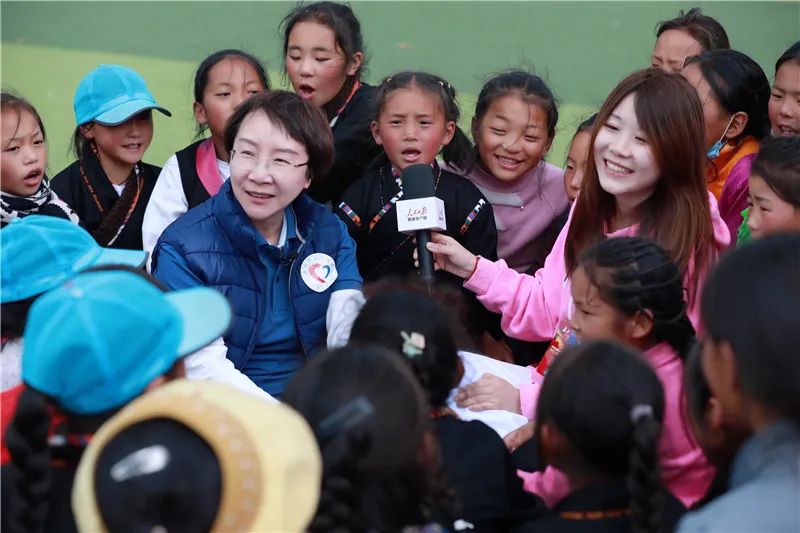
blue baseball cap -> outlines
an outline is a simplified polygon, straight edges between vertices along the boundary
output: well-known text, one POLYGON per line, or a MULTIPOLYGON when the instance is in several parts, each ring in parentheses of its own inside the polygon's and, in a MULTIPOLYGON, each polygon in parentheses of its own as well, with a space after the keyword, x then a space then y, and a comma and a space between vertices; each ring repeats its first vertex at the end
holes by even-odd
POLYGON ((82 270, 94 266, 114 264, 142 267, 148 254, 144 251, 103 248, 98 245, 91 235, 79 226, 61 218, 39 215, 31 215, 13 221, 0 231, 1 244, 0 251, 0 303, 16 302, 43 293, 56 287, 82 270))
POLYGON ((169 111, 157 105, 143 78, 132 69, 119 65, 109 65, 101 64, 81 80, 76 91, 73 105, 77 124, 81 125, 91 122, 95 122, 105 125, 119 125, 144 110, 155 109, 168 116, 172 116, 169 111))
POLYGON ((225 296, 212 289, 198 287, 180 291, 164 292, 140 275, 122 270, 82 273, 42 296, 31 307, 23 337, 22 379, 27 385, 52 398, 64 409, 75 414, 97 414, 120 407, 143 393, 152 381, 165 373, 182 357, 200 349, 224 333, 230 324, 231 310, 225 296))

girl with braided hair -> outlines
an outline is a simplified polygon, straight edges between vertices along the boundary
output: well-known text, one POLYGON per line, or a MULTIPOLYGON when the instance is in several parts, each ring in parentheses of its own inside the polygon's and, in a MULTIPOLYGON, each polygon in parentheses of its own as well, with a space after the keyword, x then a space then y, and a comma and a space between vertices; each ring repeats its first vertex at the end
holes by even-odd
POLYGON ((453 524, 454 500, 439 469, 439 453, 429 416, 429 409, 424 394, 408 368, 392 352, 373 346, 349 346, 315 356, 291 381, 281 398, 304 417, 314 433, 321 451, 323 474, 319 508, 307 531, 331 533, 399 532, 436 523, 450 530, 453 524))
POLYGON ((536 415, 536 439, 542 460, 564 473, 575 490, 542 517, 514 530, 518 532, 621 532, 652 533, 672 531, 677 520, 685 510, 677 499, 663 488, 659 473, 659 442, 666 412, 665 391, 651 364, 630 348, 614 342, 596 341, 567 349, 553 364, 543 384, 536 415))
POLYGON ((490 425, 516 427, 522 417, 506 411, 474 412, 455 406, 456 387, 465 377, 469 360, 462 359, 456 349, 450 316, 440 304, 421 292, 409 286, 403 289, 389 288, 370 297, 354 322, 350 338, 350 344, 372 343, 389 349, 412 370, 428 399, 430 413, 441 450, 442 468, 461 505, 463 519, 480 531, 501 531, 515 521, 520 509, 535 505, 535 499, 524 493, 510 456, 501 438, 490 425))

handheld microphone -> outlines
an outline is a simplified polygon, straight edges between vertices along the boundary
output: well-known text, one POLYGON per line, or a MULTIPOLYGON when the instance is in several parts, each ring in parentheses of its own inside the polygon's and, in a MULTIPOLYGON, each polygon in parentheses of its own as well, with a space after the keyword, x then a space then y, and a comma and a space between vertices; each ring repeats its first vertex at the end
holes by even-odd
POLYGON ((446 231, 446 224, 444 206, 443 201, 435 196, 435 182, 431 166, 426 164, 416 164, 408 167, 402 172, 403 192, 403 199, 396 202, 398 230, 403 233, 415 233, 421 277, 426 284, 433 285, 435 272, 433 256, 426 246, 430 239, 430 230, 446 231))

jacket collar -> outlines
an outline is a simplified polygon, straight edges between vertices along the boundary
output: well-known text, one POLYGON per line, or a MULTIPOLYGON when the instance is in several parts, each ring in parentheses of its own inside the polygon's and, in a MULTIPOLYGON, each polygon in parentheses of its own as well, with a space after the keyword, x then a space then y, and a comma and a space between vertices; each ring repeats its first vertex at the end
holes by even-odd
MULTIPOLYGON (((218 194, 213 197, 211 209, 217 221, 232 243, 244 256, 256 258, 260 241, 257 231, 233 194, 231 181, 227 180, 222 186, 218 194)), ((317 228, 319 220, 323 217, 326 210, 323 206, 310 199, 305 193, 301 193, 290 205, 295 217, 295 233, 298 239, 303 243, 312 238, 317 228)))

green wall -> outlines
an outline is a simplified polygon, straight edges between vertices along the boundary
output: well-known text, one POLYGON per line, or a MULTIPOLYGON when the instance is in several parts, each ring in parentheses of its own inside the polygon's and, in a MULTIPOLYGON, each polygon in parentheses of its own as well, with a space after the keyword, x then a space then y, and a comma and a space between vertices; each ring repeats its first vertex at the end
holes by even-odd
MULTIPOLYGON (((561 164, 571 133, 578 120, 596 109, 616 82, 632 70, 647 65, 654 40, 654 24, 696 4, 723 23, 734 47, 756 59, 772 80, 774 60, 800 35, 800 2, 378 2, 352 3, 363 25, 370 63, 367 79, 373 81, 400 69, 430 70, 446 77, 459 91, 465 117, 461 124, 468 124, 475 97, 485 79, 493 72, 514 66, 528 66, 548 80, 561 105, 560 131, 549 159, 561 164)), ((71 160, 66 152, 74 121, 70 104, 79 79, 100 62, 126 64, 142 73, 158 101, 175 113, 171 120, 156 114, 156 137, 145 159, 161 165, 169 155, 192 140, 191 95, 193 69, 207 54, 221 48, 245 48, 265 60, 274 84, 282 86, 280 21, 294 3, 283 2, 4 2, 0 2, 2 46, 0 50, 2 85, 29 98, 42 113, 49 135, 51 175, 62 168, 71 160)))

